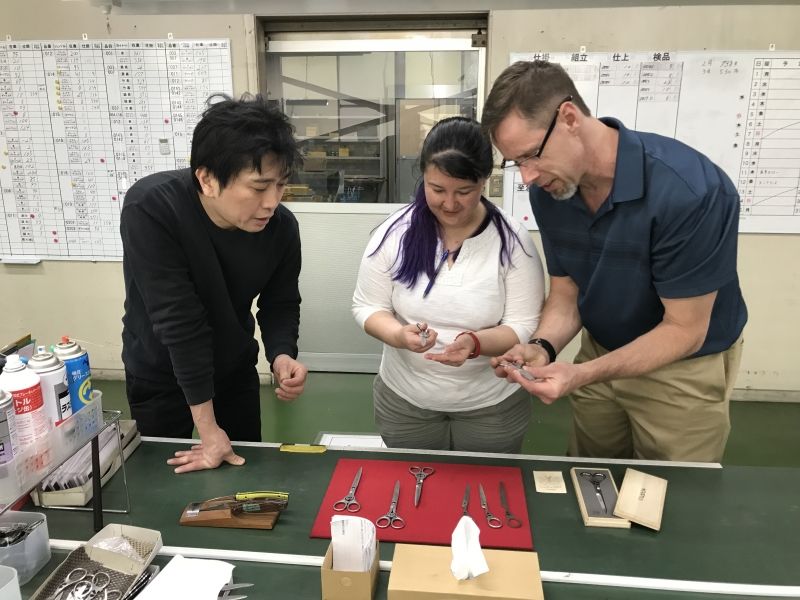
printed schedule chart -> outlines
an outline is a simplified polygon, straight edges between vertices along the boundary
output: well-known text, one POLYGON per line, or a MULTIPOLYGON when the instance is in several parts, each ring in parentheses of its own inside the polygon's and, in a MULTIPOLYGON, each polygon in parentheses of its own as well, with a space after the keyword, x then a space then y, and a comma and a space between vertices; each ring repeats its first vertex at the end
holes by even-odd
MULTIPOLYGON (((706 154, 725 171, 737 187, 741 200, 739 231, 743 233, 800 233, 800 52, 676 52, 655 50, 643 52, 558 53, 554 52, 511 54, 510 61, 540 59, 560 63, 574 80, 577 89, 594 115, 616 117, 630 128, 676 138, 706 154)), ((504 204, 531 229, 536 228, 529 202, 528 190, 517 169, 504 176, 504 204)))
POLYGON ((229 39, 198 40, 142 39, 134 40, 0 41, 0 257, 5 261, 40 259, 85 260, 121 260, 122 250, 119 229, 119 213, 126 190, 135 182, 151 172, 188 167, 192 132, 211 94, 233 92, 229 39))

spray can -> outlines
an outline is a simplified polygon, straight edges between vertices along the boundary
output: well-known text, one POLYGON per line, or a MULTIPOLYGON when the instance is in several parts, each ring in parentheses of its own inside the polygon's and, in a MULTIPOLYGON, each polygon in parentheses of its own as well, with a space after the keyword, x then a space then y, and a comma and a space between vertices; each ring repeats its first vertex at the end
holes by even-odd
POLYGON ((8 462, 13 458, 16 446, 18 448, 18 441, 16 429, 16 423, 13 399, 12 395, 0 388, 0 464, 8 462))
POLYGON ((54 353, 64 364, 66 368, 70 399, 73 413, 75 413, 86 405, 90 403, 92 399, 91 375, 88 354, 81 346, 64 335, 60 342, 54 348, 54 353))
POLYGON ((39 375, 44 401, 45 410, 50 420, 55 426, 59 426, 66 419, 72 415, 72 409, 66 368, 62 361, 51 352, 46 352, 44 346, 39 346, 36 353, 28 360, 28 367, 39 375))
POLYGON ((45 409, 39 375, 27 367, 15 353, 7 357, 7 361, 0 378, 0 387, 10 393, 13 399, 18 443, 17 452, 41 439, 46 438, 51 428, 45 409))

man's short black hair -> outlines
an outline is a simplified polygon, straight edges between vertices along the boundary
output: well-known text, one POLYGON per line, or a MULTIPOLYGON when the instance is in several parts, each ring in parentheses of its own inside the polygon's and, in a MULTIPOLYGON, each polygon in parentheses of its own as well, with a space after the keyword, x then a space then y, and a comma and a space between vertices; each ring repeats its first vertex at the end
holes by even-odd
POLYGON ((251 168, 260 173, 263 157, 271 153, 281 166, 283 174, 288 178, 293 174, 302 161, 294 136, 294 128, 286 115, 260 95, 245 94, 237 100, 224 95, 214 95, 207 100, 208 106, 194 130, 192 142, 190 164, 196 186, 201 189, 194 172, 204 166, 217 180, 222 189, 242 171, 251 168))

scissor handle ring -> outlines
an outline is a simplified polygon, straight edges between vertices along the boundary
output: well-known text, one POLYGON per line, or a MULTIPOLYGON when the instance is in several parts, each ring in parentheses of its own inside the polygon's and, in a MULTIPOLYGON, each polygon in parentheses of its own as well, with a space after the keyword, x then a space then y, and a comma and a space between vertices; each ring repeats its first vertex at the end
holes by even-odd
POLYGON ((84 579, 77 582, 70 593, 67 597, 70 598, 85 598, 90 597, 90 594, 94 594, 95 590, 93 585, 91 581, 87 579, 84 579))
POLYGON ((111 580, 110 576, 107 572, 103 571, 96 571, 92 576, 91 580, 95 590, 102 590, 106 588, 109 584, 111 580), (103 582, 98 584, 98 579, 103 582))
POLYGON ((486 515, 487 523, 489 527, 494 529, 498 529, 502 527, 502 520, 492 514, 487 512, 486 515))
POLYGON ((584 471, 580 473, 581 477, 588 479, 592 484, 598 485, 604 481, 605 481, 606 477, 605 473, 593 472, 584 471))
POLYGON ((512 515, 507 515, 506 518, 506 522, 509 527, 514 528, 519 528, 522 526, 522 522, 519 519, 512 515))
POLYGON ((403 518, 395 515, 395 516, 391 521, 390 525, 392 529, 403 529, 405 526, 405 522, 403 518))
POLYGON ((375 523, 378 528, 384 529, 390 527, 392 521, 390 517, 386 515, 377 518, 375 523))
POLYGON ((76 583, 82 580, 87 576, 88 572, 85 568, 77 567, 70 571, 66 578, 65 583, 71 585, 76 583), (78 574, 79 576, 74 578, 72 576, 78 574))

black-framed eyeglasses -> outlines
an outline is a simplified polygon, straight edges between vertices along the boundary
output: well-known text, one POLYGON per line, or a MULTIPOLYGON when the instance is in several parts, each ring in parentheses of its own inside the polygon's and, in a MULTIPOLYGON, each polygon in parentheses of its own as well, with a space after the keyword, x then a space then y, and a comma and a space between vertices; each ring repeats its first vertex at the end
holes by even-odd
POLYGON ((504 169, 522 166, 525 162, 532 160, 539 159, 544 149, 546 144, 554 129, 562 106, 564 103, 572 101, 573 96, 569 95, 558 104, 553 117, 547 129, 540 146, 534 153, 516 160, 503 159, 500 165, 501 169, 504 169))

